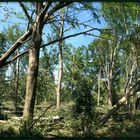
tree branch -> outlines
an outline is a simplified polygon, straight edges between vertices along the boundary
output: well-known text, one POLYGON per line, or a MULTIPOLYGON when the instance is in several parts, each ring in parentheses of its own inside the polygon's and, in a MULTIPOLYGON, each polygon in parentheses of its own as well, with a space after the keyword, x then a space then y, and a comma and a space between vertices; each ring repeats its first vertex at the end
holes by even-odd
POLYGON ((3 66, 6 61, 15 50, 20 47, 23 43, 24 42, 25 44, 25 40, 28 41, 28 38, 31 36, 32 32, 32 28, 26 32, 24 33, 26 34, 24 34, 13 44, 11 48, 8 49, 10 50, 6 50, 8 51, 4 54, 3 55, 0 59, 0 68, 3 66))
MULTIPOLYGON (((59 38, 55 40, 48 42, 50 43, 44 44, 39 48, 42 48, 50 45, 58 42, 62 40, 63 40, 73 37, 78 36, 84 34, 86 35, 87 32, 90 32, 94 30, 102 30, 100 29, 95 28, 82 32, 78 33, 66 36, 62 38, 59 38)), ((3 66, 7 66, 6 65, 11 63, 18 58, 23 55, 29 52, 27 51, 29 50, 26 51, 22 53, 17 56, 16 56, 11 60, 7 62, 3 63, 2 67, 3 66)))
POLYGON ((32 25, 33 23, 33 21, 28 12, 26 8, 22 2, 19 2, 20 5, 28 20, 32 25))
POLYGON ((71 4, 75 2, 61 2, 58 4, 54 6, 56 7, 53 7, 51 11, 47 13, 45 17, 44 18, 44 23, 46 23, 46 22, 54 12, 60 9, 65 7, 66 6, 70 5, 71 4))
MULTIPOLYGON (((12 45, 10 49, 9 48, 5 54, 2 55, 4 56, 1 56, 0 61, 0 68, 4 66, 5 66, 5 64, 7 60, 16 49, 20 47, 23 43, 24 42, 25 44, 25 40, 29 40, 27 39, 31 36, 33 28, 31 26, 31 30, 30 28, 29 30, 24 33, 26 34, 24 34, 12 45)), ((57 11, 58 8, 55 9, 51 10, 52 11, 49 15, 51 16, 51 13, 54 13, 56 9, 57 11)), ((47 7, 47 4, 45 8, 45 9, 49 8, 49 7, 51 3, 50 1, 47 7)))
POLYGON ((15 56, 12 60, 8 61, 6 63, 5 62, 3 66, 5 66, 11 63, 20 57, 29 52, 27 51, 29 50, 25 51, 24 52, 19 54, 15 56))
POLYGON ((48 110, 49 109, 55 104, 51 104, 50 106, 46 108, 44 112, 35 120, 33 121, 31 125, 28 129, 28 132, 39 120, 39 118, 40 120, 42 116, 43 117, 48 110))
POLYGON ((37 23, 38 21, 39 20, 43 20, 45 16, 45 14, 51 5, 53 3, 49 1, 50 2, 46 2, 43 9, 40 13, 37 19, 37 23))
POLYGON ((87 32, 90 32, 94 30, 101 30, 97 28, 94 28, 83 32, 81 32, 74 34, 66 36, 60 39, 60 38, 52 41, 46 44, 43 44, 41 47, 41 48, 55 43, 61 41, 59 40, 63 40, 73 37, 78 36, 84 34, 86 35, 87 32))

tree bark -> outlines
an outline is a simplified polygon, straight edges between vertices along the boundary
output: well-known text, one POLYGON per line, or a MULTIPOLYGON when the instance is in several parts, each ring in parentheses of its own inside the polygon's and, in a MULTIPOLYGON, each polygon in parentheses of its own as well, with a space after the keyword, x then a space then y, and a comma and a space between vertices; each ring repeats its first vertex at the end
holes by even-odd
POLYGON ((99 107, 100 103, 100 78, 98 76, 98 89, 97 100, 97 104, 99 107))
POLYGON ((27 76, 26 88, 25 103, 24 108, 23 117, 25 120, 30 119, 34 118, 33 117, 34 110, 35 100, 36 93, 37 77, 38 73, 39 57, 39 48, 32 48, 30 49, 29 50, 29 64, 27 76))
POLYGON ((27 77, 26 91, 25 100, 24 108, 23 117, 25 121, 28 120, 32 120, 33 118, 34 110, 36 95, 37 77, 38 76, 39 58, 40 48, 42 40, 42 32, 44 24, 43 21, 45 14, 43 11, 42 14, 39 15, 39 14, 43 7, 42 2, 39 3, 36 3, 37 11, 36 10, 38 16, 36 21, 33 26, 32 40, 32 44, 30 49, 29 50, 29 63, 27 77))
POLYGON ((61 94, 61 86, 62 80, 63 66, 62 53, 62 47, 63 46, 59 45, 59 68, 58 79, 58 83, 56 91, 57 93, 56 92, 57 96, 57 106, 56 104, 57 109, 59 109, 61 104, 61 96, 60 98, 61 94))
MULTIPOLYGON (((19 86, 18 88, 19 82, 19 57, 16 62, 16 66, 15 79, 15 111, 17 111, 18 105, 18 92, 19 88, 18 90, 19 86)), ((16 55, 19 55, 19 52, 17 51, 16 55)))
POLYGON ((114 64, 114 60, 113 60, 115 56, 114 52, 113 54, 114 50, 111 49, 110 60, 109 66, 108 75, 109 76, 108 79, 108 104, 109 108, 112 107, 112 82, 113 72, 114 64))
MULTIPOLYGON (((61 88, 62 82, 63 68, 63 63, 62 48, 62 40, 61 40, 60 40, 58 45, 59 49, 59 59, 58 57, 59 61, 59 65, 58 78, 58 82, 56 92, 56 97, 57 95, 56 99, 57 97, 56 104, 56 108, 59 109, 60 109, 61 101, 61 88)), ((61 16, 60 14, 61 18, 60 28, 59 31, 60 29, 59 38, 62 39, 63 35, 64 23, 64 14, 63 11, 61 16)))
MULTIPOLYGON (((138 63, 138 56, 136 46, 133 46, 132 49, 131 54, 132 52, 132 60, 135 68, 134 75, 134 79, 137 79, 138 63)), ((132 99, 132 118, 136 113, 136 95, 134 95, 132 99)))
POLYGON ((112 74, 108 74, 110 75, 108 81, 108 104, 109 108, 112 107, 112 74), (111 76, 111 77, 110 78, 110 76, 111 76))

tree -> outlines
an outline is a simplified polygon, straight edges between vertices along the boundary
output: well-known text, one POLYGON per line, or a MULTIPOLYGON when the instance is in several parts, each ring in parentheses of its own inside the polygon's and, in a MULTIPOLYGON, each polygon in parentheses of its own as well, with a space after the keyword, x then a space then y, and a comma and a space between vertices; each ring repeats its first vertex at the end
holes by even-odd
MULTIPOLYGON (((128 67, 125 67, 127 75, 126 81, 125 92, 125 96, 118 101, 116 105, 113 106, 103 118, 103 122, 105 122, 109 117, 115 113, 118 108, 126 103, 127 104, 131 96, 133 96, 134 98, 136 92, 139 91, 139 85, 138 87, 139 80, 137 81, 135 77, 136 75, 135 71, 137 63, 137 52, 133 45, 129 42, 131 40, 127 39, 130 37, 133 30, 136 25, 135 23, 138 22, 138 11, 139 6, 136 3, 132 6, 132 3, 123 3, 121 4, 119 3, 116 5, 115 6, 113 2, 111 5, 106 4, 108 3, 103 3, 103 7, 104 15, 106 20, 109 24, 111 28, 115 28, 117 32, 117 34, 123 38, 124 45, 122 42, 121 44, 120 55, 122 50, 124 50, 123 45, 125 46, 125 52, 127 56, 126 57, 126 61, 128 61, 129 65, 125 65, 128 67), (128 7, 132 7, 132 9, 131 14, 130 11, 128 9, 130 8, 128 7), (115 12, 118 8, 118 11, 123 11, 121 12, 115 12), (130 54, 131 56, 132 54, 132 60, 131 58, 130 54), (116 17, 120 17, 121 18, 116 18, 116 17), (130 72, 128 72, 129 70, 130 68, 130 72), (127 16, 128 18, 125 17, 127 16), (127 45, 127 49, 126 47, 127 45), (128 48, 129 46, 129 50, 128 48), (120 8, 119 6, 120 5, 120 8), (112 8, 109 8, 110 7, 112 8)), ((135 104, 133 101, 133 112, 135 109, 135 104)), ((135 40, 139 40, 138 38, 135 40)))
POLYGON ((31 119, 33 118, 34 108, 36 94, 37 78, 38 73, 39 59, 40 48, 42 39, 42 32, 44 24, 43 25, 43 20, 45 16, 46 12, 47 9, 49 4, 47 2, 44 8, 43 5, 43 3, 39 2, 41 3, 36 3, 36 15, 38 15, 36 19, 36 21, 33 26, 32 38, 32 42, 31 47, 29 50, 29 64, 27 78, 26 92, 25 101, 23 116, 25 120, 31 119), (41 14, 40 11, 42 10, 43 10, 41 14))
MULTIPOLYGON (((63 68, 63 62, 62 49, 63 43, 61 39, 58 44, 59 50, 59 57, 58 55, 59 63, 58 78, 58 84, 57 82, 56 93, 57 97, 55 98, 57 98, 56 103, 56 108, 59 109, 60 109, 61 101, 61 90, 62 82, 63 68)), ((62 39, 64 32, 64 14, 65 14, 63 10, 62 10, 60 14, 61 20, 58 31, 58 38, 62 39)))
MULTIPOLYGON (((17 111, 18 107, 18 102, 19 86, 20 70, 19 62, 20 64, 20 62, 19 57, 16 61, 16 63, 13 63, 13 67, 11 67, 12 70, 10 71, 14 71, 10 73, 13 73, 13 92, 10 94, 13 95, 15 96, 12 96, 14 103, 15 107, 15 111, 17 111)), ((6 29, 5 29, 7 41, 7 46, 9 46, 19 38, 23 32, 18 25, 16 25, 16 24, 12 26, 6 29)), ((20 53, 20 49, 19 49, 13 54, 15 55, 19 55, 20 53)))
POLYGON ((135 86, 132 86, 130 90, 127 94, 127 98, 124 96, 110 109, 105 116, 103 116, 103 118, 101 120, 101 124, 104 124, 112 115, 116 113, 116 112, 121 106, 125 105, 126 100, 133 96, 139 91, 140 91, 140 85, 139 87, 140 83, 140 80, 138 79, 134 85, 135 86))
MULTIPOLYGON (((116 63, 118 56, 118 52, 120 41, 117 36, 116 34, 115 36, 115 31, 113 31, 107 30, 105 27, 106 33, 107 34, 103 33, 99 37, 99 39, 95 39, 92 44, 91 42, 89 49, 93 52, 91 53, 95 53, 97 61, 99 62, 98 69, 98 86, 100 85, 100 81, 105 81, 106 88, 108 91, 108 105, 110 108, 113 104, 114 99, 113 93, 114 75, 116 64, 116 63), (107 81, 107 85, 106 83, 107 81)), ((99 94, 100 90, 98 87, 98 103, 99 101, 99 94)))
MULTIPOLYGON (((7 77, 6 73, 7 69, 7 67, 3 68, 2 68, 0 72, 0 82, 1 80, 0 86, 0 90, 1 101, 2 103, 2 99, 4 98, 4 95, 7 90, 5 88, 6 84, 8 87, 8 83, 6 81, 7 77)), ((0 47, 1 45, 0 50, 0 56, 4 51, 5 53, 6 42, 6 38, 4 33, 2 33, 4 32, 0 33, 0 47)))

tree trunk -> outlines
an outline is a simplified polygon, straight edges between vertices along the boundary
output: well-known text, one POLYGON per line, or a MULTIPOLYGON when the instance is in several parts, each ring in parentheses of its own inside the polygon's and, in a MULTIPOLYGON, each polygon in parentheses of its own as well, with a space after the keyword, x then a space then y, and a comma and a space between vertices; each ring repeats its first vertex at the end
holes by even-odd
POLYGON ((109 108, 112 107, 112 89, 111 91, 112 87, 112 83, 110 78, 109 77, 108 84, 108 104, 109 108))
POLYGON ((98 89, 97 102, 98 107, 100 103, 100 78, 98 76, 98 89))
MULTIPOLYGON (((106 115, 102 118, 100 123, 103 124, 114 114, 115 114, 118 109, 122 106, 125 105, 126 100, 127 100, 125 96, 121 98, 117 103, 117 104, 112 107, 112 109, 110 109, 106 115)), ((130 99, 130 97, 135 95, 136 93, 136 92, 140 91, 140 79, 138 79, 136 83, 130 90, 127 94, 128 96, 127 95, 128 99, 130 99)))
POLYGON ((32 44, 30 49, 29 50, 29 63, 27 77, 26 91, 25 100, 24 108, 23 117, 25 121, 28 120, 32 120, 33 118, 34 110, 36 95, 37 80, 38 72, 39 62, 39 58, 40 48, 42 40, 42 32, 44 25, 44 24, 43 20, 46 13, 45 12, 46 8, 42 13, 41 11, 43 7, 43 2, 40 2, 36 3, 36 13, 38 16, 37 15, 36 21, 33 26, 32 39, 32 44))
MULTIPOLYGON (((127 79, 125 87, 125 94, 126 98, 125 109, 127 112, 129 109, 129 101, 127 96, 129 96, 127 94, 129 90, 132 83, 133 74, 134 70, 134 66, 133 64, 130 72, 130 74, 126 74, 126 79, 127 79)), ((127 73, 127 69, 128 69, 127 67, 126 71, 127 73)), ((126 66, 127 66, 127 65, 126 64, 126 66)))
POLYGON ((108 104, 109 108, 112 107, 112 67, 109 72, 108 86, 108 104))
POLYGON ((109 76, 108 79, 108 104, 109 108, 111 108, 113 103, 112 96, 112 83, 113 73, 115 62, 116 51, 117 49, 118 44, 116 44, 116 48, 111 48, 111 52, 110 56, 109 60, 110 59, 109 65, 108 76, 109 76))
POLYGON ((134 115, 135 117, 136 111, 136 95, 134 95, 132 99, 132 115, 131 113, 133 119, 134 115))
MULTIPOLYGON (((58 82, 56 90, 56 97, 57 95, 56 99, 57 97, 56 104, 56 108, 59 109, 60 109, 61 101, 61 87, 62 81, 63 67, 63 63, 62 48, 62 40, 60 40, 58 45, 59 49, 59 59, 58 57, 59 61, 59 65, 58 78, 58 82)), ((63 11, 61 16, 60 14, 61 18, 60 28, 59 31, 60 29, 59 37, 62 38, 63 36, 64 21, 64 15, 63 11)))
POLYGON ((59 68, 58 79, 57 92, 57 109, 61 108, 60 107, 61 101, 61 96, 60 98, 61 94, 61 86, 62 80, 63 66, 62 53, 62 47, 60 44, 59 49, 59 68))
MULTIPOLYGON (((19 86, 18 88, 19 82, 19 57, 16 62, 16 66, 15 79, 15 111, 17 111, 18 106, 17 102, 18 104, 18 90, 19 86)), ((19 52, 17 51, 16 55, 19 55, 19 52)))
POLYGON ((33 117, 34 109, 35 99, 36 93, 37 77, 38 73, 39 57, 39 48, 31 48, 29 51, 29 64, 27 76, 26 92, 25 99, 25 103, 24 108, 23 117, 25 120, 30 119, 34 118, 33 117))
MULTIPOLYGON (((138 67, 138 56, 136 46, 133 46, 132 49, 131 54, 132 52, 132 60, 135 68, 134 75, 134 79, 138 79, 137 78, 138 73, 137 75, 138 67)), ((136 113, 136 95, 134 95, 132 99, 132 117, 134 117, 136 113)))

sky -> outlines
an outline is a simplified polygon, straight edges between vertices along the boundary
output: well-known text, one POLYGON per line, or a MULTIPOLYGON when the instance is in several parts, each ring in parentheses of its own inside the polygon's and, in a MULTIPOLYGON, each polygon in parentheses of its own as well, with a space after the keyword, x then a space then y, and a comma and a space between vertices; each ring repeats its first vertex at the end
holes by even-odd
MULTIPOLYGON (((94 40, 92 39, 96 39, 95 38, 94 36, 87 36, 81 35, 73 38, 69 38, 71 39, 67 40, 67 42, 73 44, 73 45, 78 47, 79 46, 83 45, 86 46, 94 40)), ((90 24, 95 28, 99 28, 100 29, 105 27, 106 25, 105 21, 102 19, 101 20, 101 24, 97 23, 97 21, 93 21, 88 24, 90 24)), ((81 14, 82 20, 84 21, 88 21, 86 20, 90 19, 88 13, 85 12, 81 14)), ((92 31, 93 35, 99 36, 99 31, 95 30, 96 31, 92 31)), ((87 29, 82 29, 82 28, 78 31, 76 32, 78 32, 86 30, 87 29)))
MULTIPOLYGON (((12 11, 8 11, 9 7, 10 9, 11 7, 13 12, 17 12, 17 11, 21 12, 21 15, 24 16, 24 13, 23 13, 21 8, 19 8, 19 3, 15 2, 7 2, 9 3, 3 2, 5 3, 0 3, 0 31, 1 33, 4 29, 5 28, 10 27, 16 23, 17 25, 17 22, 20 26, 22 30, 26 30, 27 21, 19 19, 14 16, 11 16, 8 14, 12 11), (4 16, 5 15, 7 16, 4 16)), ((74 37, 73 37, 66 40, 66 43, 72 44, 74 47, 78 47, 83 45, 86 46, 92 42, 95 38, 96 37, 91 36, 87 36, 82 35, 74 37)), ((93 26, 95 28, 104 28, 106 25, 106 23, 103 18, 100 18, 100 24, 95 20, 89 22, 88 25, 93 26)), ((86 21, 92 18, 90 13, 88 12, 83 12, 79 13, 78 17, 81 23, 82 22, 86 21)), ((82 32, 86 30, 89 30, 89 28, 85 29, 82 27, 79 29, 75 29, 70 31, 65 34, 65 36, 77 33, 82 32)), ((47 33, 51 33, 51 30, 48 26, 44 28, 44 31, 47 33)), ((99 9, 100 7, 99 3, 94 3, 95 7, 99 9)), ((99 34, 99 32, 98 31, 94 31, 91 33, 98 36, 99 34)), ((47 41, 46 35, 44 35, 42 39, 47 41)), ((9 75, 10 77, 10 70, 9 68, 7 75, 7 76, 9 75)), ((56 75, 58 74, 56 73, 55 73, 56 75)))
MULTIPOLYGON (((22 21, 17 18, 13 17, 14 16, 10 17, 8 14, 9 14, 9 11, 7 11, 9 7, 13 9, 15 11, 21 11, 20 7, 19 9, 19 4, 16 2, 10 2, 6 3, 5 1, 5 3, 1 3, 0 6, 0 32, 3 31, 4 27, 7 28, 5 27, 11 26, 15 23, 20 23, 21 28, 23 29, 26 27, 24 27, 27 23, 26 21, 22 20, 22 21), (7 21, 6 22, 2 22, 1 19, 3 20, 4 18, 4 14, 5 12, 1 6, 2 6, 2 4, 5 9, 7 14, 6 18, 7 21)), ((79 36, 70 38, 66 40, 66 44, 67 43, 73 44, 72 45, 77 47, 83 45, 87 46, 87 45, 91 43, 95 37, 91 36, 85 36, 81 35, 79 36)), ((92 18, 90 14, 88 13, 90 12, 82 12, 78 15, 78 19, 79 18, 81 22, 86 21, 92 18)), ((96 28, 102 28, 106 26, 106 24, 103 18, 100 19, 101 23, 100 25, 97 21, 93 21, 89 22, 89 24, 96 28)), ((73 34, 79 32, 87 30, 81 27, 79 31, 79 29, 72 30, 65 35, 68 35, 73 34)), ((97 3, 94 3, 94 6, 99 9, 100 7, 99 3, 95 2, 97 3)), ((94 31, 92 32, 93 34, 98 36, 99 34, 99 32, 98 31, 94 31)), ((46 28, 46 32, 50 32, 51 31, 47 26, 46 28)), ((44 39, 45 41, 45 37, 44 35, 44 39)))

